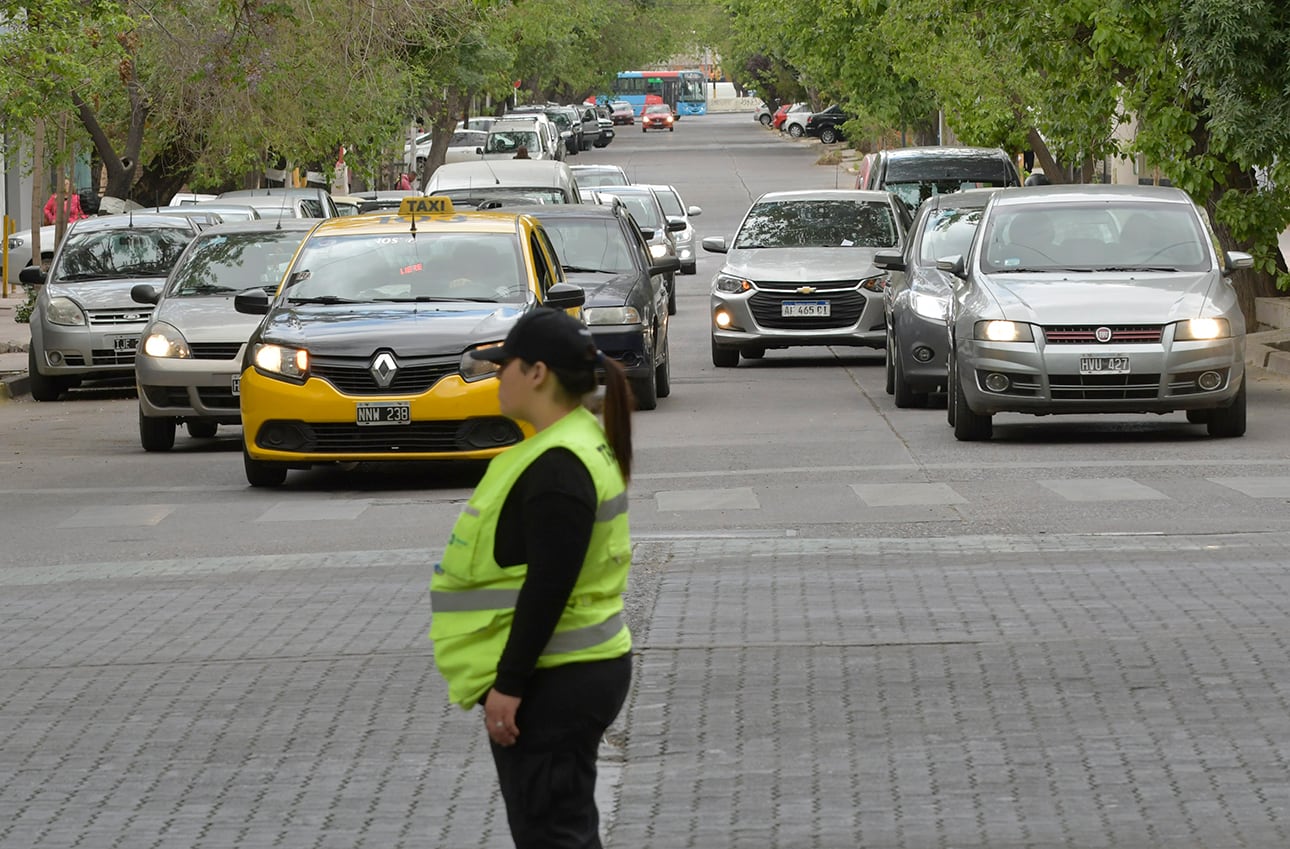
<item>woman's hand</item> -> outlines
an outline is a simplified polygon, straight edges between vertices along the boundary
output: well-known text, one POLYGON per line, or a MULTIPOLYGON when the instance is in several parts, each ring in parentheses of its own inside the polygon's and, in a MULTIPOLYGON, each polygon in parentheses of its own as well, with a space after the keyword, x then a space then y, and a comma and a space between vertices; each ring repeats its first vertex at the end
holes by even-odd
POLYGON ((520 733, 516 721, 517 710, 521 702, 520 698, 503 694, 491 688, 485 701, 484 714, 486 729, 490 738, 497 744, 504 747, 513 746, 517 741, 520 733))

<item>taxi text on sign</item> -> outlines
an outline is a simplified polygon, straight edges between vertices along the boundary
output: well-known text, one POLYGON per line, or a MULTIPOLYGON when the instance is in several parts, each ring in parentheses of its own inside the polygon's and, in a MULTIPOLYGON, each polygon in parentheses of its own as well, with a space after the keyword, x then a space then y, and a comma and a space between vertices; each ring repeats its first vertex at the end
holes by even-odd
POLYGON ((406 197, 400 202, 400 215, 423 214, 448 214, 454 212, 453 206, 449 197, 437 196, 429 196, 425 197, 406 197))

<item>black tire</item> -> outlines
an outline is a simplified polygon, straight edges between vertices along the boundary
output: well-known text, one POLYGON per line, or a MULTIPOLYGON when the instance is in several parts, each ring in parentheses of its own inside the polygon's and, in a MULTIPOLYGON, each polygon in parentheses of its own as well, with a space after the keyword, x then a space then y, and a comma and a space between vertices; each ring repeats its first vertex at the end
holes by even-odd
POLYGON ((890 396, 895 394, 895 376, 893 360, 893 352, 895 348, 894 339, 890 329, 890 322, 889 325, 885 347, 885 392, 890 396))
POLYGON ((962 388, 962 382, 955 369, 955 383, 952 402, 954 419, 953 424, 955 438, 960 441, 978 441, 989 440, 992 435, 992 416, 988 414, 979 414, 971 410, 967 404, 962 388))
POLYGON ((280 486, 286 481, 287 467, 282 464, 255 460, 250 457, 244 446, 244 467, 247 480, 251 487, 275 487, 280 486))
POLYGON ((670 340, 665 340, 662 361, 656 366, 655 373, 655 384, 657 397, 662 398, 667 398, 670 394, 670 340))
POLYGON ((805 133, 803 126, 795 123, 789 126, 788 133, 792 138, 801 138, 805 133))
POLYGON ((673 132, 674 131, 674 127, 669 127, 669 132, 673 132))
POLYGON ((765 347, 748 347, 740 350, 741 357, 752 360, 758 360, 764 358, 766 351, 765 347))
POLYGON ((695 264, 683 265, 681 269, 681 273, 685 275, 695 275, 697 272, 697 263, 693 263, 695 264))
POLYGON ((720 368, 733 368, 738 366, 740 355, 738 348, 733 348, 718 346, 714 338, 711 342, 711 358, 714 366, 720 368))
POLYGON ((1211 437, 1222 438, 1233 438, 1245 436, 1246 428, 1246 385, 1244 379, 1231 405, 1227 407, 1212 410, 1206 423, 1208 433, 1211 437))
POLYGON ((144 450, 148 452, 164 452, 172 449, 175 441, 175 422, 173 418, 167 417, 146 417, 141 407, 138 414, 140 442, 144 450))
POLYGON ((667 312, 669 316, 677 314, 677 299, 675 278, 673 276, 667 286, 668 292, 667 312))
POLYGON ((190 438, 205 439, 215 438, 218 430, 218 422, 206 420, 190 420, 186 422, 186 428, 190 438))
POLYGON ((37 358, 34 348, 29 348, 29 361, 28 372, 30 393, 35 401, 48 402, 59 401, 66 389, 64 382, 57 378, 41 375, 37 368, 37 358))
POLYGON ((832 128, 825 128, 821 131, 820 136, 821 142, 825 144, 835 144, 838 140, 838 135, 836 130, 832 128))
POLYGON ((630 379, 630 385, 636 404, 636 409, 640 411, 656 410, 658 397, 656 379, 657 373, 656 369, 651 368, 645 377, 630 379))
POLYGON ((770 126, 773 117, 769 114, 764 114, 759 116, 758 120, 761 125, 766 126, 770 126))
POLYGON ((889 347, 888 354, 889 361, 893 363, 892 371, 893 393, 895 406, 902 409, 927 407, 928 394, 918 392, 905 380, 898 349, 893 351, 889 347))
POLYGON ((1188 410, 1186 413, 1186 418, 1189 423, 1196 424, 1206 424, 1210 419, 1211 410, 1188 410))
POLYGON ((644 125, 643 124, 641 128, 643 133, 647 132, 647 127, 644 125))

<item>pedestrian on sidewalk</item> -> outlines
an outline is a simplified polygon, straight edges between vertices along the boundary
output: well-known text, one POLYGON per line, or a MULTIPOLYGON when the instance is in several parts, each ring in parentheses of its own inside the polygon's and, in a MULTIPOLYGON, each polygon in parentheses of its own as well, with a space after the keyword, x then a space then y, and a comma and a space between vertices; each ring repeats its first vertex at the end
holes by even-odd
MULTIPOLYGON (((64 207, 67 211, 67 220, 68 224, 89 216, 82 210, 79 194, 73 191, 70 179, 65 178, 63 183, 64 207)), ((50 195, 43 209, 45 224, 55 224, 58 212, 57 199, 57 193, 50 195)))
POLYGON ((631 637, 622 614, 630 557, 626 485, 631 465, 630 392, 622 366, 598 351, 586 325, 561 311, 541 308, 519 319, 500 346, 473 350, 472 358, 495 364, 502 414, 532 424, 537 433, 494 458, 458 520, 430 583, 435 662, 449 685, 449 699, 468 710, 480 704, 516 849, 600 849, 599 816, 594 797, 598 744, 624 704, 631 677, 631 637), (582 402, 597 387, 597 369, 605 373, 604 428, 582 402))

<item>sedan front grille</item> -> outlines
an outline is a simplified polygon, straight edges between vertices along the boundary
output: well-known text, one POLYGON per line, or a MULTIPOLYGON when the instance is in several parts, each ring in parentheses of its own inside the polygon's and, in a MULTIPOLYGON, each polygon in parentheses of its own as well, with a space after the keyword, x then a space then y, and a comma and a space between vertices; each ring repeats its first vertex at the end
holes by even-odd
POLYGON ((405 454, 454 453, 504 447, 522 441, 523 434, 513 420, 503 417, 482 417, 465 420, 415 421, 407 425, 374 427, 347 423, 313 423, 274 421, 264 422, 257 434, 257 445, 264 448, 309 453, 351 455, 356 454, 405 454))
POLYGON ((838 292, 803 295, 791 293, 756 291, 749 300, 749 306, 756 321, 762 327, 780 329, 835 329, 853 326, 861 318, 867 303, 866 296, 852 290, 838 292), (830 305, 830 314, 826 316, 782 316, 783 302, 800 300, 827 301, 830 305))
POLYGON ((388 387, 379 386, 371 372, 371 358, 313 358, 310 368, 313 375, 329 382, 341 392, 348 395, 415 395, 424 393, 445 376, 459 372, 460 356, 447 358, 400 359, 394 379, 388 387))
POLYGON ((210 342, 208 343, 190 343, 189 347, 194 359, 215 360, 232 360, 236 358, 242 347, 242 342, 210 342))
POLYGON ((1090 400, 1097 401, 1154 399, 1158 397, 1160 386, 1160 374, 1151 374, 1132 373, 1128 374, 1096 375, 1062 374, 1048 376, 1053 401, 1072 400, 1090 400))
POLYGON ((113 326, 142 324, 148 320, 152 313, 152 307, 140 308, 87 310, 87 322, 92 326, 113 326))
POLYGON ((110 349, 92 349, 91 366, 133 368, 135 364, 135 351, 117 351, 110 349))
POLYGON ((1061 326, 1043 327, 1046 344, 1157 344, 1162 340, 1163 327, 1158 325, 1138 326, 1123 326, 1089 325, 1087 326, 1061 326), (1097 339, 1096 332, 1101 327, 1105 327, 1112 333, 1106 343, 1102 343, 1097 339))

